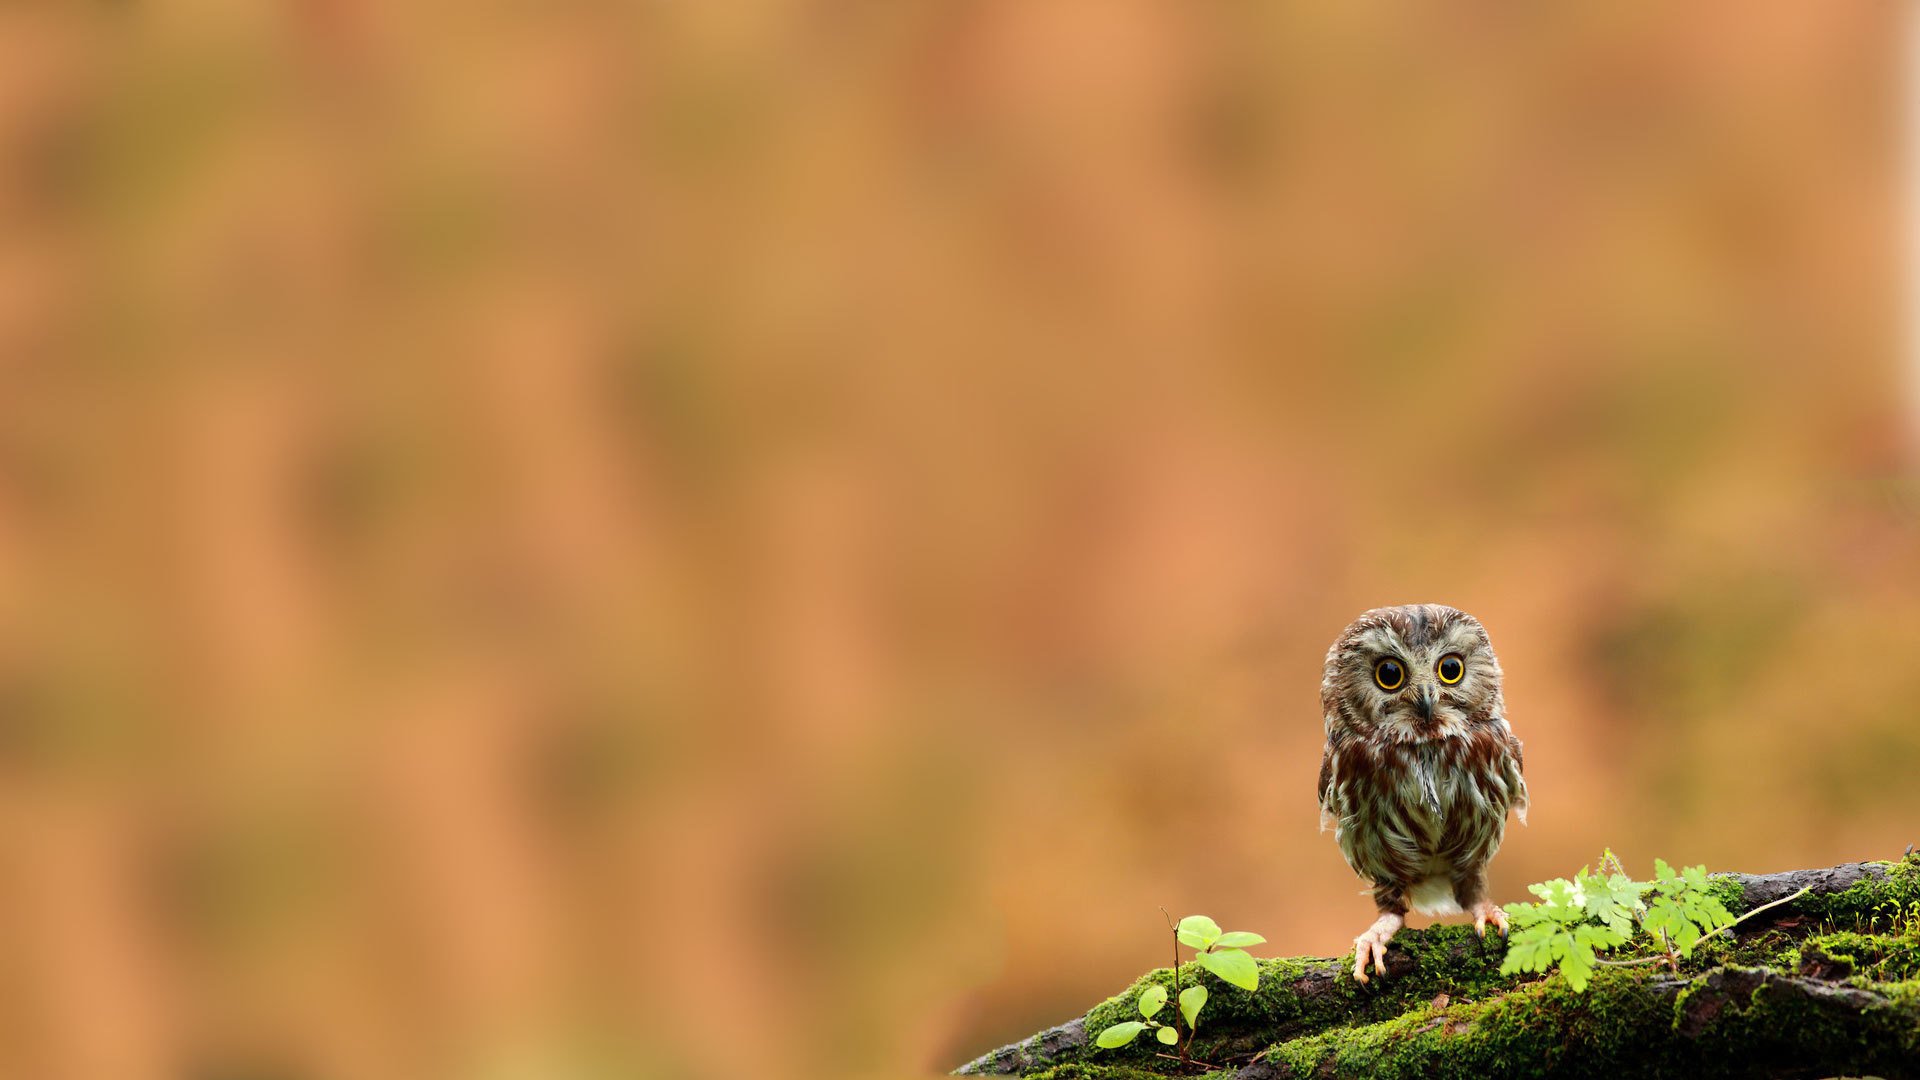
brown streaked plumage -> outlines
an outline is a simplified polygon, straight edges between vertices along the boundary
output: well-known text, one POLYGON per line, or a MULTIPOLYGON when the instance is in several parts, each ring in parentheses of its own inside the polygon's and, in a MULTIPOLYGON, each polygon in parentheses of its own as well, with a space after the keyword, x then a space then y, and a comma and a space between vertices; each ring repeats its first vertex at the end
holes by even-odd
POLYGON ((1506 915, 1486 897, 1485 866, 1499 848, 1510 809, 1524 821, 1529 798, 1522 774, 1521 744, 1506 721, 1500 668, 1484 629, 1471 615, 1443 605, 1427 604, 1375 609, 1360 616, 1339 635, 1328 652, 1321 691, 1326 737, 1318 787, 1323 826, 1333 824, 1342 854, 1355 872, 1371 883, 1380 918, 1355 940, 1354 977, 1364 983, 1369 956, 1377 972, 1385 974, 1384 948, 1410 908, 1425 914, 1471 913, 1479 934, 1490 920, 1506 933, 1506 915))

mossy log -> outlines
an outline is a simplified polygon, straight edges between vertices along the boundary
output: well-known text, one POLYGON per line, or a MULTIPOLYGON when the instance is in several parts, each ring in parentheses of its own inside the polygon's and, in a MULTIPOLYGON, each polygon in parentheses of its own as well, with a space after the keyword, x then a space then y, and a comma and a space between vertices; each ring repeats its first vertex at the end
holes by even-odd
MULTIPOLYGON (((1016 1075, 1042 1080, 1138 1080, 1174 1076, 1232 1080, 1277 1080, 1284 1077, 1613 1076, 1663 1074, 1739 1077, 1920 1076, 1920 854, 1902 859, 1768 875, 1720 875, 1716 880, 1728 908, 1741 913, 1810 890, 1697 947, 1676 973, 1658 965, 1602 967, 1582 994, 1574 992, 1560 975, 1501 976, 1504 943, 1495 935, 1480 941, 1467 926, 1440 926, 1398 934, 1387 952, 1388 975, 1360 985, 1349 976, 1349 959, 1262 958, 1259 990, 1249 993, 1227 985, 1194 964, 1151 972, 1083 1016, 982 1056, 956 1071, 960 1075, 1016 1075), (1186 1065, 1156 1052, 1167 1049, 1145 1038, 1113 1051, 1094 1048, 1089 1034, 1134 1016, 1134 999, 1150 983, 1173 988, 1205 984, 1210 992, 1186 1065)), ((1648 955, 1623 948, 1614 959, 1648 955)))

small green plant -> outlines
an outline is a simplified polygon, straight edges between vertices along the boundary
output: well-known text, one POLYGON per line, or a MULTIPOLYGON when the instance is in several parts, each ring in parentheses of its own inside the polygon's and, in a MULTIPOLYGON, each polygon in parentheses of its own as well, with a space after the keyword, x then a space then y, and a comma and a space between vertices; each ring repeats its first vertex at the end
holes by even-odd
POLYGON ((1501 973, 1546 972, 1556 967, 1574 990, 1584 992, 1596 965, 1666 964, 1674 970, 1696 945, 1771 907, 1797 899, 1806 889, 1735 918, 1712 891, 1703 865, 1677 870, 1658 858, 1653 881, 1633 881, 1610 850, 1603 854, 1597 874, 1584 866, 1573 879, 1559 878, 1528 886, 1540 903, 1518 902, 1503 906, 1514 925, 1501 973), (1597 955, 1633 940, 1640 932, 1645 934, 1661 949, 1657 954, 1628 960, 1606 960, 1597 955))
POLYGON ((1888 899, 1877 904, 1867 922, 1868 933, 1877 928, 1884 920, 1893 936, 1903 937, 1914 936, 1920 932, 1920 899, 1908 901, 1903 905, 1898 899, 1888 899))
POLYGON ((1208 1001, 1209 992, 1203 984, 1180 989, 1179 946, 1184 945, 1194 950, 1196 962, 1225 982, 1251 992, 1258 989, 1258 966, 1244 947, 1265 943, 1262 935, 1244 931, 1223 932, 1214 920, 1202 914, 1185 917, 1176 926, 1167 918, 1174 937, 1173 973, 1180 1017, 1185 1021, 1186 1037, 1183 1043, 1177 1025, 1154 1020, 1166 1006, 1170 992, 1158 983, 1145 988, 1138 996, 1137 1007, 1141 1019, 1112 1024, 1099 1033, 1095 1041, 1098 1048, 1111 1049, 1129 1045, 1142 1033, 1150 1030, 1161 1045, 1181 1047, 1178 1060, 1186 1064, 1202 1008, 1208 1001))

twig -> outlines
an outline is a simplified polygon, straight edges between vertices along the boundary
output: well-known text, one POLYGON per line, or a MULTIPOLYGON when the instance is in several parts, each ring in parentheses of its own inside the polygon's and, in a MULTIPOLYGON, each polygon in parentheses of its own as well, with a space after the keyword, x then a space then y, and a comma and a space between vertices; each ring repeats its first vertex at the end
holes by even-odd
MULTIPOLYGON (((1176 1012, 1179 1013, 1180 975, 1180 966, 1178 958, 1179 941, 1177 928, 1166 909, 1162 905, 1161 910, 1173 936, 1173 956, 1172 971, 1176 1012)), ((1184 1065, 1187 1061, 1194 1032, 1194 1025, 1189 1022, 1186 1039, 1181 1048, 1179 1059, 1184 1065)))
POLYGON ((1798 891, 1790 895, 1753 909, 1743 914, 1728 925, 1703 936, 1700 940, 1705 940, 1717 934, 1731 930, 1735 926, 1762 911, 1796 900, 1811 891, 1812 886, 1804 886, 1798 891))
POLYGON ((1594 963, 1609 966, 1632 966, 1644 964, 1665 962, 1669 959, 1666 954, 1653 955, 1655 956, 1642 957, 1629 960, 1610 960, 1598 957, 1594 957, 1594 963))

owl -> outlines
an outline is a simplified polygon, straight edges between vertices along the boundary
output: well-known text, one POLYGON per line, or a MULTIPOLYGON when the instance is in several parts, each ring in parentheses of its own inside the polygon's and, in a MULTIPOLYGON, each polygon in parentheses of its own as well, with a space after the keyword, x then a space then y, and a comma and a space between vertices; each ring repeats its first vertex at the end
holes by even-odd
POLYGON ((1486 895, 1485 868, 1502 842, 1509 810, 1524 823, 1529 797, 1522 773, 1522 748, 1505 717, 1500 668, 1483 627, 1475 618, 1449 606, 1428 604, 1372 609, 1340 633, 1327 654, 1321 691, 1326 737, 1318 784, 1322 829, 1331 823, 1346 863, 1370 884, 1380 916, 1355 942, 1353 978, 1366 983, 1368 960, 1384 976, 1386 946, 1410 908, 1426 915, 1469 913, 1481 937, 1489 920, 1506 934, 1508 917, 1486 895))

